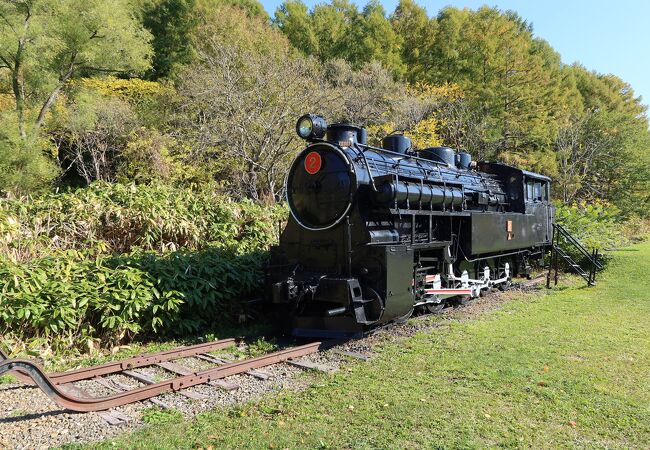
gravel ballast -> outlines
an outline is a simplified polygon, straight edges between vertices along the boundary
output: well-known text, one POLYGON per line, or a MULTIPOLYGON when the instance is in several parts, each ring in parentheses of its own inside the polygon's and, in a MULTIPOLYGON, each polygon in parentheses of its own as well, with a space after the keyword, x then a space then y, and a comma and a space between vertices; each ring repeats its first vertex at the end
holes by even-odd
MULTIPOLYGON (((14 448, 18 449, 47 448, 73 442, 81 443, 102 440, 144 426, 143 413, 156 405, 149 400, 112 409, 116 415, 127 420, 111 426, 99 413, 76 413, 60 408, 36 387, 13 384, 0 384, 0 448, 14 448)), ((256 400, 279 390, 302 390, 313 382, 312 371, 282 363, 260 369, 271 376, 265 381, 246 374, 232 376, 223 379, 238 386, 237 390, 227 391, 215 386, 203 385, 193 387, 187 390, 205 396, 202 400, 194 400, 178 393, 166 394, 155 398, 166 406, 179 411, 188 419, 200 413, 220 407, 235 405, 256 400)), ((494 309, 510 298, 521 295, 521 291, 514 290, 505 293, 497 292, 475 300, 463 308, 447 308, 439 319, 433 320, 428 316, 418 317, 405 323, 382 329, 364 338, 344 343, 331 350, 302 357, 298 361, 314 364, 322 368, 335 371, 358 359, 341 353, 350 352, 372 357, 373 348, 382 343, 398 341, 419 332, 430 332, 444 323, 457 320, 464 320, 488 310, 494 309)), ((115 393, 91 379, 75 383, 76 386, 95 398, 115 393)), ((195 358, 184 358, 176 362, 193 370, 201 370, 214 365, 195 358)), ((162 369, 149 367, 137 369, 160 380, 174 377, 162 369)), ((106 378, 134 388, 143 384, 125 375, 113 375, 106 378)))

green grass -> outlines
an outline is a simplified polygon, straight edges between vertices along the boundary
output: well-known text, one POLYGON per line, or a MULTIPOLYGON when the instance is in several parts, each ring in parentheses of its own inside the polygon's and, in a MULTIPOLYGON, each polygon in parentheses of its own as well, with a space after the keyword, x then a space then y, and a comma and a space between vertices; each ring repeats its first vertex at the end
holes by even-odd
POLYGON ((117 440, 96 444, 100 448, 264 448, 479 448, 502 447, 550 448, 565 447, 606 448, 650 448, 650 298, 647 278, 650 273, 650 242, 616 253, 595 288, 577 286, 553 290, 549 295, 527 295, 469 321, 444 321, 440 327, 396 343, 383 344, 378 357, 367 363, 352 363, 334 376, 318 376, 313 386, 301 393, 285 393, 256 403, 214 410, 191 421, 183 421, 170 426, 153 425, 117 440))
POLYGON ((148 424, 165 425, 181 422, 183 420, 183 416, 181 412, 175 409, 162 409, 158 407, 147 408, 143 413, 143 421, 148 424))
POLYGON ((9 375, 3 375, 1 376, 0 377, 0 385, 3 384, 11 384, 16 382, 16 380, 13 376, 9 375))

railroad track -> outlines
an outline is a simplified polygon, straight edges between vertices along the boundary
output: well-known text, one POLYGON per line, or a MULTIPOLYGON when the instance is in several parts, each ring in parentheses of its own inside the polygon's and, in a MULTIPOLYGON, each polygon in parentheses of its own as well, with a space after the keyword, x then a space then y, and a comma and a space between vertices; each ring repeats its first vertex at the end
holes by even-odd
POLYGON ((335 344, 330 341, 323 342, 319 341, 287 348, 257 357, 235 361, 226 360, 210 354, 214 351, 228 348, 236 344, 235 339, 227 339, 155 353, 145 354, 127 359, 96 366, 59 373, 45 373, 41 366, 34 361, 23 359, 10 359, 0 350, 0 375, 10 373, 24 383, 37 386, 52 400, 58 405, 69 410, 81 412, 102 411, 143 400, 152 400, 156 404, 155 397, 165 393, 179 392, 191 398, 197 398, 196 394, 185 392, 187 388, 203 384, 207 384, 229 390, 234 388, 222 379, 226 377, 246 373, 263 379, 269 376, 256 370, 268 366, 282 362, 288 362, 303 368, 316 368, 293 360, 319 351, 335 344), (103 397, 92 397, 72 383, 91 379, 116 393, 103 397), (192 370, 174 361, 182 358, 195 358, 217 365, 203 370, 192 370), (175 376, 164 381, 156 382, 154 378, 137 369, 156 366, 175 376), (143 385, 134 389, 107 377, 120 374, 136 380, 143 385))
MULTIPOLYGON (((11 359, 0 349, 0 375, 9 373, 24 384, 35 385, 60 407, 79 412, 102 411, 140 401, 147 400, 164 407, 164 403, 155 398, 162 394, 177 392, 190 398, 201 399, 202 395, 186 391, 190 387, 205 384, 232 391, 238 387, 222 379, 230 376, 246 373, 260 379, 268 379, 268 375, 256 369, 284 362, 306 369, 324 369, 313 364, 296 361, 296 359, 341 344, 341 340, 318 341, 287 348, 257 357, 235 361, 224 359, 209 353, 237 345, 236 339, 224 339, 216 341, 138 356, 101 365, 57 373, 46 373, 37 362, 25 359, 11 359), (95 382, 115 393, 102 397, 93 397, 73 383, 86 380, 95 382), (195 371, 175 361, 184 358, 194 358, 217 366, 195 371), (173 377, 159 382, 152 376, 140 370, 153 367, 171 373, 173 377), (114 379, 113 375, 122 375, 140 383, 138 387, 129 386, 114 379)), ((512 286, 525 288, 541 284, 545 279, 544 275, 512 286)), ((364 355, 351 352, 340 352, 348 356, 367 359, 364 355)), ((116 419, 109 414, 102 415, 109 423, 116 419)))

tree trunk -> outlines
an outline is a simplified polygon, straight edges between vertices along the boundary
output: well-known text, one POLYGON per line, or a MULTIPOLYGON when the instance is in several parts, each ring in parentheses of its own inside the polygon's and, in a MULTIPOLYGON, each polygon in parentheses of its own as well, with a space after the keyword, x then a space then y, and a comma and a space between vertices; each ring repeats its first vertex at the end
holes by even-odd
MULTIPOLYGON (((12 86, 14 94, 16 106, 16 110, 18 122, 19 131, 21 138, 26 139, 26 134, 24 120, 24 92, 16 71, 14 70, 12 73, 12 86)), ((19 63, 17 60, 15 67, 19 67, 19 63)))
POLYGON ((25 128, 24 115, 24 108, 25 98, 24 87, 20 80, 22 68, 22 59, 25 47, 28 29, 29 29, 31 17, 31 9, 28 5, 23 26, 23 33, 18 42, 18 48, 16 53, 14 66, 11 70, 12 74, 12 88, 14 93, 16 104, 16 108, 19 130, 21 138, 24 139, 27 137, 25 128))
POLYGON ((40 110, 36 123, 36 130, 40 129, 44 122, 47 113, 53 104, 57 97, 63 87, 64 83, 60 83, 48 96, 46 100, 40 110))
POLYGON ((49 94, 40 111, 36 123, 36 130, 40 129, 43 124, 45 120, 46 115, 49 110, 54 103, 58 95, 65 84, 71 77, 74 72, 74 69, 77 55, 74 52, 71 56, 70 61, 67 72, 59 78, 59 83, 51 93, 49 94))

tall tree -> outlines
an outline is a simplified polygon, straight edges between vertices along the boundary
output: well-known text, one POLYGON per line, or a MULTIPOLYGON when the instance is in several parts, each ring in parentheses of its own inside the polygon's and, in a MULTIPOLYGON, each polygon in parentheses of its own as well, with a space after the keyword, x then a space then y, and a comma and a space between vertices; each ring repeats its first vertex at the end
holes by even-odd
POLYGON ((250 17, 241 9, 224 6, 211 11, 216 16, 206 16, 193 37, 197 55, 195 63, 187 67, 180 78, 179 92, 182 98, 177 123, 192 152, 190 160, 203 166, 209 165, 212 172, 234 196, 251 198, 260 201, 267 201, 283 189, 282 181, 288 165, 298 145, 294 127, 296 118, 310 108, 320 96, 325 96, 311 59, 294 57, 286 37, 259 17, 250 17))
POLYGON ((393 28, 401 41, 401 57, 406 69, 405 77, 408 81, 413 82, 424 79, 426 72, 430 66, 430 49, 434 34, 435 27, 438 23, 434 20, 430 20, 425 9, 417 4, 412 0, 400 0, 395 10, 390 19, 393 28))
POLYGON ((346 0, 332 0, 330 4, 325 3, 317 4, 310 12, 301 0, 287 0, 276 10, 274 23, 287 37, 293 46, 306 55, 313 55, 323 62, 333 59, 342 58, 351 63, 355 68, 359 68, 372 61, 378 61, 396 76, 400 76, 405 70, 400 54, 401 39, 393 29, 380 3, 376 0, 371 0, 360 13, 356 5, 346 0))
POLYGON ((243 10, 249 18, 255 18, 262 19, 263 22, 268 22, 269 18, 268 14, 259 0, 196 0, 197 4, 197 12, 199 15, 203 15, 207 12, 219 9, 223 7, 228 7, 237 8, 243 10))
POLYGON ((624 214, 636 213, 647 217, 650 198, 647 191, 650 178, 650 138, 646 108, 630 86, 614 75, 602 75, 588 71, 577 64, 569 69, 574 75, 585 109, 567 121, 559 132, 555 144, 559 166, 558 185, 564 200, 570 201, 576 198, 589 199, 599 198, 610 201, 620 207, 624 214))
POLYGON ((197 18, 192 13, 196 5, 196 0, 149 0, 142 7, 143 24, 153 35, 152 43, 154 54, 151 68, 147 75, 151 79, 157 79, 169 76, 173 71, 178 69, 190 62, 193 54, 192 48, 189 44, 189 37, 197 22, 197 18))
POLYGON ((564 106, 576 103, 577 91, 574 85, 564 78, 559 55, 544 41, 533 37, 531 25, 512 12, 502 12, 495 8, 483 7, 475 11, 444 8, 438 16, 436 30, 430 54, 431 69, 424 73, 425 80, 437 84, 454 81, 460 85, 468 98, 486 119, 489 133, 486 137, 490 147, 494 147, 497 156, 514 159, 519 163, 547 172, 553 172, 554 166, 542 166, 532 161, 546 158, 528 158, 532 153, 548 151, 555 136, 560 118, 565 118, 570 114, 564 106))
MULTIPOLYGON (((295 48, 306 55, 318 55, 320 42, 316 36, 310 15, 307 7, 301 0, 288 0, 279 6, 275 13, 275 17, 274 21, 282 32, 288 37, 295 48)), ((329 36, 334 36, 338 33, 334 24, 332 24, 332 29, 329 36)))
POLYGON ((27 138, 28 118, 36 132, 42 126, 48 113, 60 92, 69 80, 78 74, 141 71, 148 69, 151 54, 150 35, 134 18, 134 11, 128 0, 87 0, 83 2, 72 0, 17 0, 0 2, 0 72, 11 79, 20 136, 27 138))
POLYGON ((385 67, 392 71, 396 77, 401 77, 405 72, 405 67, 401 58, 400 49, 402 42, 400 36, 396 33, 387 17, 384 9, 378 0, 370 0, 359 15, 352 29, 352 35, 356 45, 351 46, 356 50, 352 57, 352 62, 358 67, 360 63, 365 63, 378 60, 385 67))

